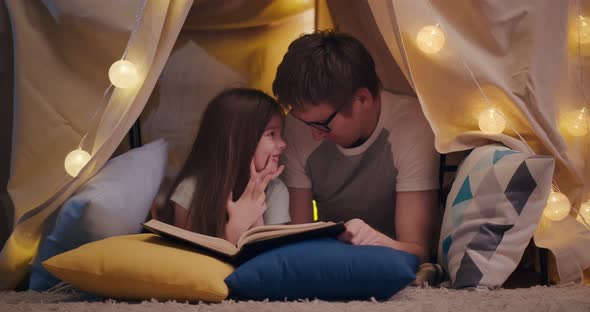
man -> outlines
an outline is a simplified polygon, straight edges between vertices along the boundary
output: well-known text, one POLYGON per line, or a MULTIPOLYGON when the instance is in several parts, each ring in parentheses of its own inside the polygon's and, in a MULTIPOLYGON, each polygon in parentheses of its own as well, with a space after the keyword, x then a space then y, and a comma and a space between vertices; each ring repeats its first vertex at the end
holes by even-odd
POLYGON ((348 35, 331 31, 322 31, 305 35, 292 42, 278 69, 273 85, 273 91, 280 102, 292 107, 285 126, 285 139, 288 143, 282 159, 286 167, 283 178, 290 191, 290 212, 293 223, 313 222, 312 200, 316 200, 319 221, 346 221, 346 231, 338 239, 357 245, 377 245, 390 247, 417 255, 422 262, 428 261, 434 228, 437 223, 437 197, 439 156, 434 148, 432 131, 416 99, 382 91, 372 58, 361 42, 348 35))

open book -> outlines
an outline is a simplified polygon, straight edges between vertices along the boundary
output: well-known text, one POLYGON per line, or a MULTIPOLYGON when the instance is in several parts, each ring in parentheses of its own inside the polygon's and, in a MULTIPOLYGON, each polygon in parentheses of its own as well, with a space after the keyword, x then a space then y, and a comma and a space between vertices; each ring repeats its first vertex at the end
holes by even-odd
POLYGON ((160 221, 154 219, 142 224, 147 229, 166 238, 177 240, 194 245, 213 253, 214 256, 219 256, 233 262, 242 262, 262 252, 287 244, 314 238, 327 237, 336 237, 346 229, 342 222, 337 223, 331 222, 318 222, 301 224, 285 225, 265 225, 249 229, 241 235, 237 243, 237 246, 224 239, 201 234, 182 229, 160 221))

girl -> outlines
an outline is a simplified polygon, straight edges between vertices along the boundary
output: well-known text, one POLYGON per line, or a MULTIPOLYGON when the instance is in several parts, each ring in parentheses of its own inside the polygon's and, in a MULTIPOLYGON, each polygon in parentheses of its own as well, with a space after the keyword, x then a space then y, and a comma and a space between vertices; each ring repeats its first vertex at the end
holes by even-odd
POLYGON ((279 166, 279 157, 286 145, 281 136, 283 127, 284 115, 281 107, 273 98, 258 90, 239 88, 227 90, 216 96, 208 105, 203 115, 199 131, 188 157, 172 186, 167 198, 168 208, 174 213, 174 225, 183 228, 206 235, 221 237, 235 244, 242 233, 255 226, 266 224, 277 224, 290 222, 288 207, 289 199, 287 188, 277 177, 282 173, 284 166, 279 166))

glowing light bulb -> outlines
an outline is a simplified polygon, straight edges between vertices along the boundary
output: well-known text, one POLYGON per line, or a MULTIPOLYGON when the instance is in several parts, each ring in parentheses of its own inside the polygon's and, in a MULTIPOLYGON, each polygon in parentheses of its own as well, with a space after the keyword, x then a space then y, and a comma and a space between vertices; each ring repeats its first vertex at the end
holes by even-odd
POLYGON ((445 43, 446 39, 445 33, 442 30, 438 25, 429 25, 422 28, 418 33, 416 38, 416 42, 419 49, 425 53, 430 54, 438 53, 443 47, 445 43))
POLYGON ((576 29, 580 44, 586 44, 590 43, 590 20, 586 17, 579 15, 576 21, 576 25, 577 29, 576 29))
POLYGON ((569 200, 563 193, 551 191, 551 192, 547 201, 547 205, 544 210, 543 213, 545 217, 553 221, 558 221, 564 218, 570 213, 571 205, 569 200))
POLYGON ((579 211, 579 215, 582 216, 582 217, 587 224, 590 224, 590 200, 581 205, 579 211))
POLYGON ((78 149, 71 152, 66 156, 64 164, 66 172, 72 177, 76 177, 82 168, 87 164, 91 157, 89 153, 81 149, 78 149))
POLYGON ((505 128, 506 124, 506 120, 502 116, 501 114, 494 109, 489 108, 480 113, 478 119, 478 125, 482 132, 489 134, 499 134, 503 132, 505 128))
POLYGON ((588 131, 588 113, 585 107, 580 110, 578 110, 571 112, 567 112, 564 117, 563 122, 564 120, 564 125, 567 131, 573 136, 582 136, 587 135, 588 131))
POLYGON ((132 62, 125 60, 119 60, 111 65, 109 72, 109 78, 111 82, 115 87, 120 88, 128 88, 133 86, 137 84, 138 80, 138 75, 137 70, 135 66, 132 62))

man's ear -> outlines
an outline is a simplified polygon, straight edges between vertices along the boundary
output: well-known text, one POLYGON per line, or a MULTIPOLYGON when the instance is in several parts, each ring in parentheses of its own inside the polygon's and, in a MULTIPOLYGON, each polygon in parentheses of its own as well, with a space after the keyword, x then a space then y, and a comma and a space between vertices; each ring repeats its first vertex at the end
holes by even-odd
POLYGON ((354 97, 361 103, 363 107, 369 108, 372 107, 374 99, 370 91, 366 88, 364 87, 360 87, 362 88, 357 89, 355 93, 354 92, 354 97))

